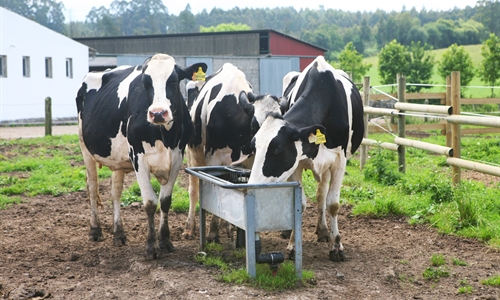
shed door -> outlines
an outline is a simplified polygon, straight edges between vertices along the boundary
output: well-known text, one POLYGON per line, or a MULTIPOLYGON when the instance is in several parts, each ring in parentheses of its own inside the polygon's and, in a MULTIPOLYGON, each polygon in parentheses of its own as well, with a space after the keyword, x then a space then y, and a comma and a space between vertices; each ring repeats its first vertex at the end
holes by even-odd
POLYGON ((300 71, 300 62, 298 57, 291 57, 281 58, 272 57, 268 58, 260 58, 260 94, 272 94, 278 96, 278 97, 282 95, 282 84, 283 78, 288 72, 295 71, 300 71))

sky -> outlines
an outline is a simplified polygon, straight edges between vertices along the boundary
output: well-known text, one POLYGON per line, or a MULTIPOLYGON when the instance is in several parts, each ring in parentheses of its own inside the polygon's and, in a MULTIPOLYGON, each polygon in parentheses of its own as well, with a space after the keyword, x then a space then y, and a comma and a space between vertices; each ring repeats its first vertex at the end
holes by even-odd
MULTIPOLYGON (((168 13, 177 15, 186 8, 186 6, 189 2, 192 14, 196 14, 205 9, 209 12, 215 7, 224 10, 228 10, 235 7, 244 8, 264 8, 287 7, 293 6, 297 10, 303 8, 318 9, 322 4, 326 10, 330 8, 353 12, 360 11, 373 11, 380 9, 388 12, 393 11, 400 12, 404 5, 408 11, 414 7, 419 11, 423 8, 436 11, 445 10, 449 10, 455 8, 464 8, 467 6, 475 7, 477 0, 455 0, 451 1, 433 0, 347 0, 340 1, 332 0, 291 0, 262 0, 240 1, 247 4, 236 4, 235 1, 225 0, 203 0, 171 1, 163 0, 164 5, 168 8, 168 13)), ((59 0, 64 4, 66 21, 84 21, 87 14, 94 7, 104 6, 108 9, 113 0, 59 0)))

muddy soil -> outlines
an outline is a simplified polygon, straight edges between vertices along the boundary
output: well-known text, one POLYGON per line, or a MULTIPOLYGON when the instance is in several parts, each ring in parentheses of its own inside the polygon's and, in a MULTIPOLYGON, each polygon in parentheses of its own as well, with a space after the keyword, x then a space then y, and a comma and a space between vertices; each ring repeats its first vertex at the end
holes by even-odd
MULTIPOLYGON (((151 261, 145 260, 146 216, 139 204, 123 208, 123 219, 128 239, 127 246, 115 247, 111 236, 112 216, 111 204, 106 202, 100 213, 105 239, 101 242, 92 242, 88 240, 89 220, 89 205, 86 192, 77 192, 58 197, 44 196, 26 198, 25 202, 0 211, 0 297, 10 299, 251 299, 500 299, 500 288, 481 285, 481 280, 500 273, 500 253, 475 240, 443 235, 424 225, 412 226, 403 218, 375 219, 353 216, 349 206, 341 207, 339 223, 347 260, 339 263, 328 261, 328 245, 316 241, 314 232, 316 220, 316 203, 309 203, 304 215, 303 246, 303 268, 315 272, 315 280, 298 289, 287 291, 267 291, 253 287, 224 283, 218 279, 219 269, 201 265, 193 258, 199 250, 199 240, 186 240, 182 236, 187 214, 169 213, 173 241, 176 251, 151 261), (452 275, 433 282, 423 278, 423 271, 431 266, 430 259, 433 254, 443 254, 447 261, 446 267, 452 275), (465 281, 474 289, 472 294, 457 294, 460 283, 465 281), (468 266, 456 266, 452 264, 453 257, 465 261, 468 266)), ((287 241, 280 238, 278 231, 262 234, 264 251, 285 251, 287 241)), ((109 198, 109 180, 104 180, 101 190, 105 200, 109 198)), ((226 237, 223 241, 227 249, 234 245, 226 237)), ((127 175, 127 185, 134 181, 133 175, 127 175)), ((186 174, 182 171, 180 180, 186 183, 186 174)))

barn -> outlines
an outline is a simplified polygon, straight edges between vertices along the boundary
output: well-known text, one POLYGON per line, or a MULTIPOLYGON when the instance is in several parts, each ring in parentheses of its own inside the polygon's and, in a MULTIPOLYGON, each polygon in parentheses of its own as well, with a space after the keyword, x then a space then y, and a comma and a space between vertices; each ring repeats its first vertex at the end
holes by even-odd
POLYGON ((88 55, 88 47, 22 16, 0 7, 0 124, 43 122, 45 115, 45 98, 49 96, 52 100, 52 116, 54 121, 70 118, 74 119, 77 115, 75 103, 75 96, 82 79, 88 71, 89 62, 88 55))
POLYGON ((282 89, 282 77, 290 71, 301 71, 319 55, 323 55, 327 50, 271 29, 259 30, 201 33, 150 35, 134 36, 96 37, 73 38, 74 40, 86 45, 95 51, 89 58, 90 70, 101 70, 117 66, 141 64, 149 56, 158 52, 167 53, 174 57, 179 65, 184 66, 200 61, 205 62, 208 66, 207 75, 221 68, 224 63, 229 62, 235 65, 243 71, 257 93, 271 93, 280 96, 282 89))

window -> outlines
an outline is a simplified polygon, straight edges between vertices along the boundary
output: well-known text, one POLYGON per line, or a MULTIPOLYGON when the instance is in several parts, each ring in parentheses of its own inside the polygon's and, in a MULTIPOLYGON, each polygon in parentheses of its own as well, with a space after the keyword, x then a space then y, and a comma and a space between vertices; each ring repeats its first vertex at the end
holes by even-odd
POLYGON ((45 77, 47 78, 51 78, 53 77, 52 70, 52 58, 50 57, 46 57, 45 60, 45 77))
POLYGON ((23 77, 30 77, 30 57, 28 56, 23 56, 22 60, 23 72, 23 77))
POLYGON ((7 56, 5 55, 0 55, 0 77, 7 77, 7 56))
POLYGON ((69 78, 73 78, 73 73, 72 58, 66 58, 66 77, 69 78))

